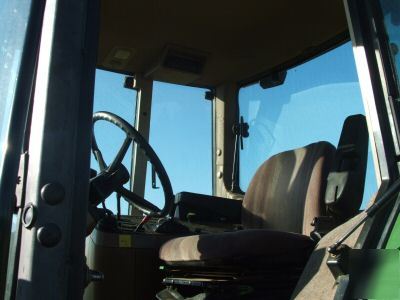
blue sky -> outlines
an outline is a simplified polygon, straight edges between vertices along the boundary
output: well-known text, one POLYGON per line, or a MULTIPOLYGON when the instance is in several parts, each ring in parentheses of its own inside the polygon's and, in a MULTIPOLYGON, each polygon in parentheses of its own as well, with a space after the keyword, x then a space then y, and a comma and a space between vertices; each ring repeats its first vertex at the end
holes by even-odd
MULTIPOLYGON (((289 71, 284 85, 271 89, 263 90, 257 84, 242 89, 239 96, 241 112, 250 126, 250 137, 245 140, 245 148, 241 153, 241 187, 245 190, 251 177, 259 165, 272 154, 304 145, 320 140, 327 140, 336 146, 345 116, 357 113, 364 113, 351 47, 349 43, 302 66, 297 67, 289 71)), ((182 191, 188 191, 208 194, 212 194, 212 161, 211 102, 204 99, 204 89, 195 88, 155 82, 153 90, 153 103, 150 136, 150 143, 162 161, 169 175, 175 193, 182 191)), ((133 124, 135 112, 136 91, 123 88, 123 75, 97 70, 94 111, 107 110, 117 114, 133 124)), ((122 142, 124 135, 117 127, 104 123, 96 125, 97 141, 108 163, 114 156, 122 142)), ((162 189, 156 190, 150 188, 150 168, 147 170, 146 198, 159 206, 163 206, 162 189)), ((377 188, 373 168, 369 168, 368 172, 365 196, 365 202, 377 188)), ((125 166, 130 168, 131 155, 126 155, 124 162, 125 166)), ((110 199, 106 205, 115 210, 115 200, 110 199)), ((368 165, 372 166, 371 158, 368 165)), ((123 212, 128 208, 124 205, 123 212)))

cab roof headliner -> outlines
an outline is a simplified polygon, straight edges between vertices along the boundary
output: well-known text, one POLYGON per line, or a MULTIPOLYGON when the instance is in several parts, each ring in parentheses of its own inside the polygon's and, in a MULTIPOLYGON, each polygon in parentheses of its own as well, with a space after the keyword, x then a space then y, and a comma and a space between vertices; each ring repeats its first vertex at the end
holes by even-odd
POLYGON ((341 43, 349 36, 342 0, 323 1, 319 0, 296 1, 290 0, 269 1, 261 0, 246 1, 232 0, 206 0, 198 1, 176 0, 120 0, 118 1, 102 1, 98 62, 98 67, 128 74, 140 73, 155 80, 199 86, 213 87, 226 82, 247 83, 284 66, 288 67, 341 43), (158 63, 168 47, 200 56, 204 58, 204 66, 197 76, 182 76, 164 68, 157 68, 158 63))

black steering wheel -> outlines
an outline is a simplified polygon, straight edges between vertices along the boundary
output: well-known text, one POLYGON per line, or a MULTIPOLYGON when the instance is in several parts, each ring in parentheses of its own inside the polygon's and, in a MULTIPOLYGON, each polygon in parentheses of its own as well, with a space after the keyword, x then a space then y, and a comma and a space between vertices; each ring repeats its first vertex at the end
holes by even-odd
POLYGON ((159 178, 164 193, 165 201, 164 208, 160 209, 147 200, 130 191, 122 186, 118 187, 115 191, 121 195, 124 199, 147 215, 163 217, 168 215, 172 209, 174 200, 174 196, 170 180, 165 169, 156 153, 155 152, 143 136, 130 124, 120 117, 112 113, 104 111, 94 113, 93 118, 92 151, 99 165, 101 172, 107 172, 111 173, 116 171, 121 165, 123 159, 131 143, 133 142, 137 144, 137 149, 141 149, 145 154, 152 165, 159 178), (110 165, 107 166, 97 145, 94 133, 94 123, 101 120, 109 122, 115 125, 124 131, 126 135, 124 142, 110 165))

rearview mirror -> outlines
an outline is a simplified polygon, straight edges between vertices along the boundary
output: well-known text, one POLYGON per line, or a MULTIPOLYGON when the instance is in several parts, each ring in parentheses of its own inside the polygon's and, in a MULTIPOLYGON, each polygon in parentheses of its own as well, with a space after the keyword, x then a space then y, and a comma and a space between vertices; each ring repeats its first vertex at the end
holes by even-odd
POLYGON ((261 88, 265 89, 275 87, 283 84, 286 78, 287 73, 286 69, 285 71, 281 71, 279 72, 273 73, 261 79, 259 85, 260 83, 261 88))

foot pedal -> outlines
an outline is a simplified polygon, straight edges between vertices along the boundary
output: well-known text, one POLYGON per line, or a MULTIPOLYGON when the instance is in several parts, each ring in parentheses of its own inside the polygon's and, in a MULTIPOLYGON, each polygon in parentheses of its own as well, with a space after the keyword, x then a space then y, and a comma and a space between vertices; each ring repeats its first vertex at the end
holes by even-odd
POLYGON ((159 300, 182 300, 186 299, 175 289, 170 287, 167 287, 167 288, 163 290, 156 294, 156 298, 159 300))
POLYGON ((163 284, 167 285, 180 285, 197 287, 204 288, 211 288, 225 285, 232 284, 233 281, 229 279, 221 278, 199 278, 179 277, 168 277, 163 279, 163 284))

